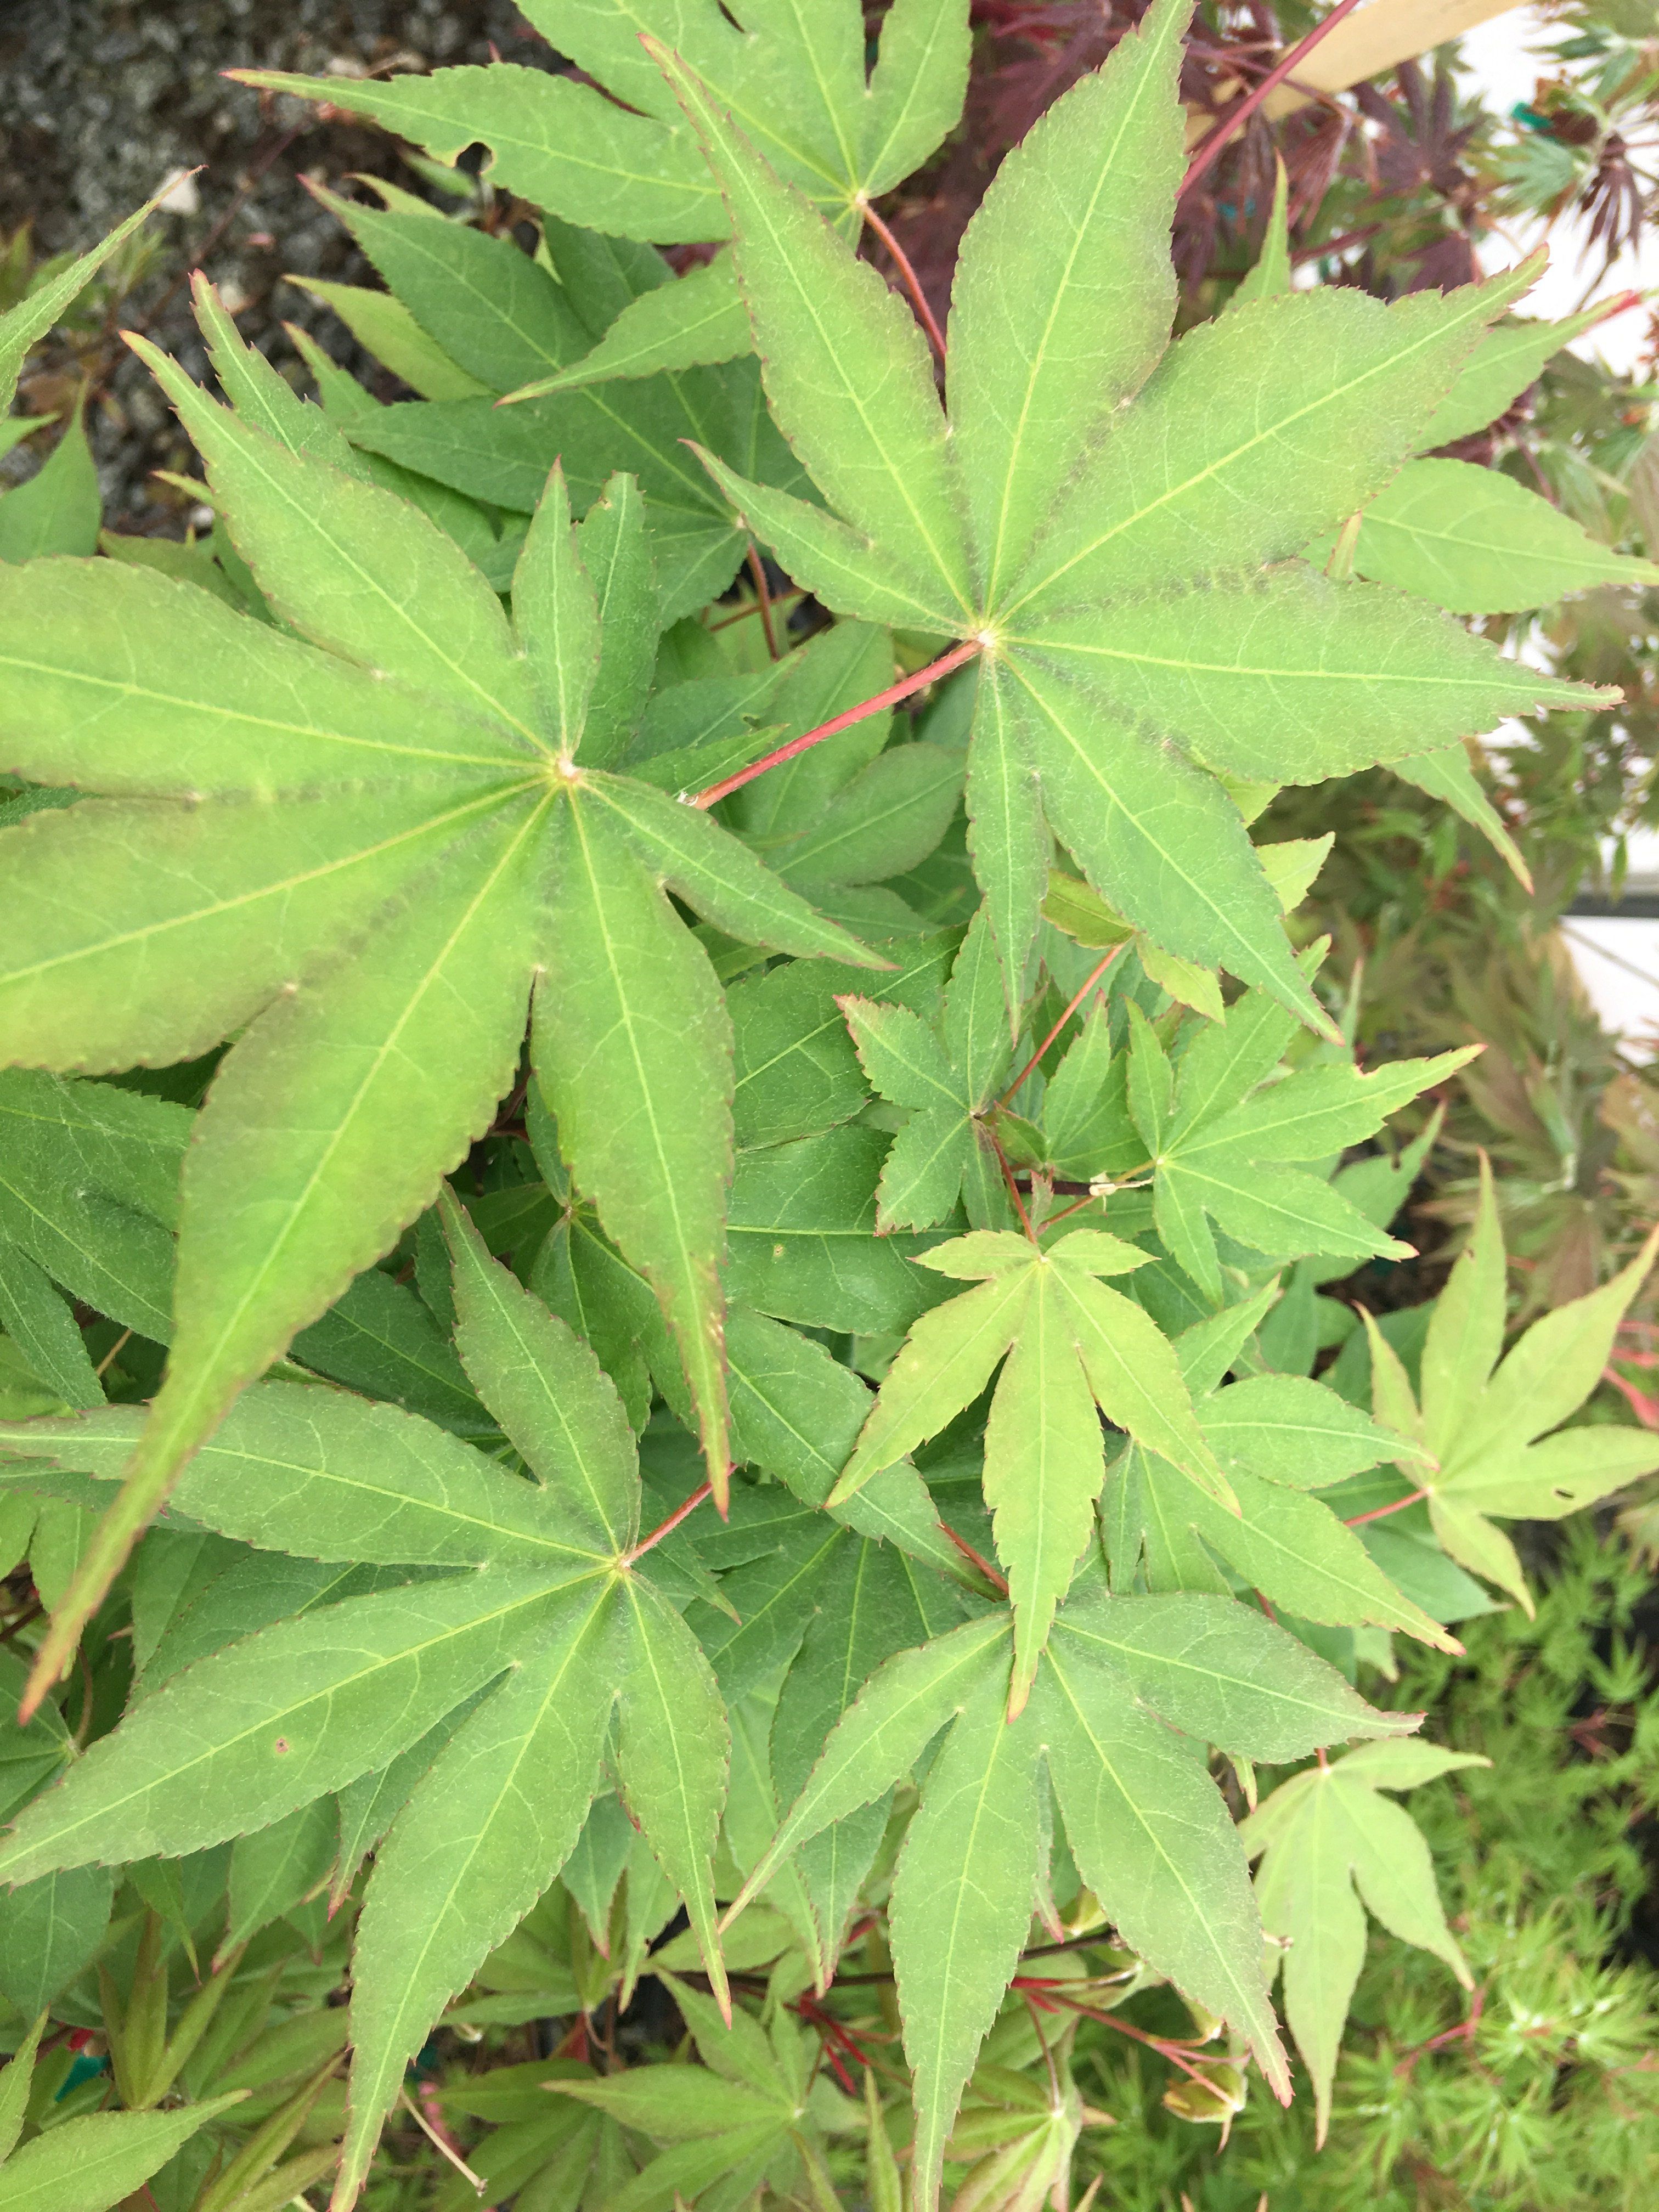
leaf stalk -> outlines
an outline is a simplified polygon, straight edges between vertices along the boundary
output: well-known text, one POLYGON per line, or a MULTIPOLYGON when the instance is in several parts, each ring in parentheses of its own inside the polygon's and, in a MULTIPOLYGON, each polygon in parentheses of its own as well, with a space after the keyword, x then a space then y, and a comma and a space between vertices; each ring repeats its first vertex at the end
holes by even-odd
POLYGON ((796 738, 716 784, 692 796, 689 803, 701 809, 707 809, 776 766, 781 765, 830 737, 910 696, 957 669, 982 648, 978 638, 962 642, 936 660, 834 719, 796 738))

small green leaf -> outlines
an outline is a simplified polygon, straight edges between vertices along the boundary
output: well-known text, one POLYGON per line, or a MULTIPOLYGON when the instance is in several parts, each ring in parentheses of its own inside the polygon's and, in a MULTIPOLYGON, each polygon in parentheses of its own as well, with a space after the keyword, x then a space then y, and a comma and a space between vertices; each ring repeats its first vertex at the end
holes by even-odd
POLYGON ((1188 1593, 1109 1598, 1096 1586, 1084 1586, 1069 1597, 1054 1631, 1056 1650, 1083 1648, 1121 1671, 1143 1702, 1187 1734, 1248 1758, 1278 1764, 1304 1756, 1319 1747, 1358 1735, 1394 1736, 1415 1728, 1418 1716, 1376 1711, 1364 1702, 1337 1671, 1252 1607, 1230 1598, 1188 1593))
POLYGON ((1354 569, 1364 577, 1427 597, 1457 612, 1476 613, 1552 605, 1565 594, 1606 585, 1638 590, 1659 583, 1659 566, 1620 555, 1594 538, 1567 515, 1501 471, 1449 459, 1410 461, 1364 511, 1354 550, 1354 569))
POLYGON ((1070 1638, 1060 1650, 1052 1646, 1033 1698, 1032 1717, 1048 1740, 1051 1777, 1078 1869, 1129 1946, 1248 2039, 1272 2087, 1287 2103, 1291 2087, 1263 1974, 1261 1925, 1237 1832, 1214 1783, 1188 1750, 1126 1696, 1124 1676, 1070 1638))
POLYGON ((546 920, 550 964, 537 990, 532 1046, 536 1066, 578 1185, 594 1199, 607 1229, 651 1280, 672 1328, 693 1395, 711 1480, 723 1487, 729 1460, 720 1338, 723 1303, 716 1274, 724 1242, 725 1188, 732 1161, 730 1023, 706 955, 682 927, 603 806, 575 799, 556 816, 556 867, 546 920))
POLYGON ((1009 1723, 1002 1683, 994 1676, 976 1685, 930 1768, 922 1803, 909 1825, 895 1874, 890 1912, 892 1952, 916 2116, 911 2191, 916 2212, 934 2212, 946 2139, 980 2048, 1018 1962, 1034 1911, 1042 1742, 1034 1713, 1009 1723))
POLYGON ((1229 312, 1248 306, 1257 301, 1280 297, 1292 289, 1292 269, 1288 228, 1288 174, 1281 157, 1276 160, 1274 192, 1261 251, 1254 267, 1235 290, 1228 304, 1229 312))
POLYGON ((206 2123, 241 2101, 247 2092, 235 2091, 168 2112, 94 2113, 68 2120, 33 2139, 0 2167, 0 2212, 105 2212, 139 2190, 206 2123))
POLYGON ((82 404, 79 400, 52 451, 35 474, 0 497, 0 562, 15 563, 48 556, 89 556, 96 551, 102 516, 102 502, 96 469, 82 425, 82 404))
POLYGON ((622 1623, 611 1592, 586 1588, 564 1598, 518 1667, 449 1741, 412 1794, 379 1850, 358 1927, 351 1978, 353 2062, 349 2120, 335 2200, 349 2205, 366 2173, 384 2118, 434 2019, 553 1880, 574 1844, 595 1789, 617 1683, 622 1623))
POLYGON ((1002 1701, 1002 1649, 1007 1632, 1006 1620, 990 1613, 890 1660, 867 1681, 830 1735, 805 1786, 726 1915, 726 1926, 762 1891, 795 1846, 878 1798, 908 1771, 941 1729, 962 1711, 978 1684, 994 1679, 1002 1701))
POLYGON ((674 282, 644 293, 624 306, 598 343, 567 365, 524 382, 507 395, 520 402, 617 379, 639 378, 728 361, 750 350, 750 322, 730 254, 689 268, 674 282))
POLYGON ((801 193, 782 184, 732 124, 696 73, 653 40, 647 40, 697 132, 726 202, 736 234, 732 250, 763 362, 772 409, 811 471, 856 528, 884 544, 951 623, 970 608, 965 536, 951 458, 923 337, 912 316, 872 269, 849 258, 801 193))
POLYGON ((684 1901, 706 1970, 723 2013, 729 2010, 730 1998, 720 1949, 711 1861, 726 1789, 729 1735, 723 1700, 707 1661, 678 1614, 636 1577, 624 1585, 627 1650, 622 1681, 618 1767, 624 1802, 660 1866, 684 1901))
POLYGON ((581 735, 581 757, 589 765, 605 767, 632 744, 650 692, 661 626, 661 609, 644 501, 635 478, 619 473, 611 477, 584 518, 577 536, 580 558, 594 590, 599 623, 599 660, 581 735))
POLYGON ((635 1447, 617 1395, 589 1348, 506 1269, 492 1260, 469 1218, 446 1185, 440 1197, 445 1229, 453 1258, 457 1346, 486 1402, 538 1480, 549 1486, 563 1514, 599 1549, 627 1547, 637 1533, 640 1507, 635 1447))
POLYGON ((1319 2140, 1328 2125, 1332 2085, 1343 2027, 1364 1952, 1364 1917, 1350 1884, 1391 1933, 1445 1960, 1467 1988, 1471 1979, 1441 1911, 1430 1853, 1419 1831, 1403 1810, 1376 1794, 1378 1789, 1411 1787, 1452 1768, 1487 1762, 1416 1741, 1368 1745, 1328 1766, 1299 1774, 1283 1784, 1242 1824, 1239 1832, 1252 1859, 1266 1855, 1256 1881, 1265 1922, 1273 1933, 1289 1939, 1285 1967, 1286 2013, 1296 2042, 1314 2077, 1319 2140))
POLYGON ((1104 1476, 1104 1438, 1055 1269, 1039 1274, 993 1401, 985 1436, 984 1495, 993 1516, 997 1554, 1006 1568, 1015 1620, 1015 1656, 1008 1705, 1011 1717, 1024 1708, 1053 1617, 1092 1532, 1094 1509, 1104 1476))
POLYGON ((957 459, 973 526, 977 578, 984 603, 992 603, 1021 566, 1049 514, 1054 489, 1090 451, 1115 410, 1140 386, 1164 349, 1176 304, 1176 281, 1165 246, 1184 157, 1176 88, 1188 0, 1166 0, 1114 47, 1109 61, 1054 105, 1006 157, 963 238, 953 288, 948 394, 957 459))
POLYGON ((513 576, 514 627, 529 665, 541 710, 541 725, 562 757, 574 757, 582 737, 589 699, 597 677, 601 647, 599 612, 593 586, 578 554, 563 471, 556 462, 535 512, 513 576))
POLYGON ((0 1867, 9 1880, 27 1881, 43 1871, 153 1856, 177 1856, 279 1820, 297 1807, 385 1764, 507 1663, 514 1651, 556 1607, 551 1574, 520 1569, 422 1583, 319 1610, 220 1650, 144 1698, 116 1730, 91 1747, 62 1784, 34 1802, 0 1849, 0 1867))

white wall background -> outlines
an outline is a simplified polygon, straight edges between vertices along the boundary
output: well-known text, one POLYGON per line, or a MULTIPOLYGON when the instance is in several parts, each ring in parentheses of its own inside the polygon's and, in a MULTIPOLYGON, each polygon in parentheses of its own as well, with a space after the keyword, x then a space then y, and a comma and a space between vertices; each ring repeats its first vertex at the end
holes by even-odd
MULTIPOLYGON (((1659 1054, 1659 920, 1584 915, 1570 919, 1563 929, 1576 965, 1603 1024, 1624 1035, 1630 1047, 1643 1058, 1659 1054)), ((1541 221, 1513 222, 1487 241, 1480 258, 1491 270, 1510 265, 1542 240, 1551 247, 1550 267, 1522 309, 1529 317, 1563 318, 1584 305, 1629 291, 1659 292, 1659 236, 1649 229, 1636 252, 1626 252, 1592 288, 1604 249, 1589 246, 1583 221, 1564 217, 1547 234, 1541 221)), ((1519 6, 1479 26, 1462 40, 1462 74, 1501 112, 1529 100, 1543 66, 1541 54, 1561 33, 1536 6, 1519 6)), ((1638 307, 1611 319, 1575 342, 1571 349, 1626 374, 1637 368, 1650 325, 1645 308, 1638 307)), ((1631 840, 1631 883, 1659 884, 1659 833, 1646 833, 1631 840)))

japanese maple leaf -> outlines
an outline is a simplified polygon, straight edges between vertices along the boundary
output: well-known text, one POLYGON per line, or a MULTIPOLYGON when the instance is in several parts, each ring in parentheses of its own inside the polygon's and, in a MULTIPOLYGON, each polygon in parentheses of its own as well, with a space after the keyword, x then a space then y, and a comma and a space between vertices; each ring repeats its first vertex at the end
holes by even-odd
POLYGON ((981 671, 967 786, 971 843, 1014 1006, 1019 998, 1056 834, 1101 896, 1170 954, 1254 982, 1324 1027, 1285 936, 1277 900, 1225 781, 1303 783, 1439 749, 1517 711, 1591 696, 1507 659, 1422 603, 1377 586, 1330 578, 1296 557, 1379 490, 1409 454, 1480 333, 1535 277, 1536 262, 1484 284, 1385 306, 1345 289, 1262 299, 1169 343, 1176 289, 1168 243, 1184 155, 1176 80, 1189 0, 1159 0, 1101 70, 1071 88, 1006 160, 966 234, 956 273, 942 407, 922 334, 909 314, 800 193, 780 179, 686 60, 652 46, 701 135, 732 216, 734 257, 775 418, 822 491, 829 513, 745 480, 711 456, 705 465, 797 580, 838 610, 962 643, 940 665, 976 656, 981 671))
POLYGON ((240 616, 196 587, 112 561, 44 561, 4 571, 0 589, 4 765, 37 781, 103 793, 7 830, 0 1036, 13 1063, 100 1072, 188 1060, 230 1036, 185 1166, 170 1363, 120 1499, 101 1527, 41 1655, 36 1680, 48 1681, 144 1522, 233 1399, 423 1210, 516 1079, 533 985, 532 1060, 579 1185, 658 1292, 685 1366, 713 1481, 723 1489, 728 1456, 719 1273, 732 1151, 730 1026, 716 974, 663 886, 725 930, 777 949, 880 964, 702 813, 613 769, 649 690, 659 623, 638 488, 620 476, 577 531, 556 467, 514 573, 511 620, 481 573, 415 506, 369 482, 339 434, 244 347, 205 292, 202 311, 238 413, 218 405, 138 340, 206 459, 212 496, 276 623, 240 616))

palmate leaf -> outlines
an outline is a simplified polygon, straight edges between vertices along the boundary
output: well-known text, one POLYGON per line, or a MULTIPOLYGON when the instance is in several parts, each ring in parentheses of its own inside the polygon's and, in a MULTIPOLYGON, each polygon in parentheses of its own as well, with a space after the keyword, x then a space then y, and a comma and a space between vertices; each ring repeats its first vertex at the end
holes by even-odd
POLYGON ((1466 1048, 1425 1060, 1401 1060, 1365 1074, 1350 1064, 1309 1067, 1263 1085, 1288 1039, 1290 1023, 1266 994, 1250 993, 1231 1011, 1225 1024, 1200 1033, 1182 1059, 1178 1081, 1159 1037, 1136 1009, 1125 1096, 1152 1170, 1154 1216, 1164 1247, 1212 1304, 1221 1304, 1222 1279, 1212 1225, 1269 1260, 1291 1260, 1311 1253, 1357 1262, 1375 1255, 1401 1255, 1411 1249, 1389 1237, 1329 1183, 1291 1163, 1326 1161, 1376 1132, 1386 1116, 1468 1062, 1480 1048, 1466 1048))
POLYGON ((1647 1279, 1659 1247, 1657 1229, 1626 1267, 1601 1288, 1550 1312, 1532 1325, 1500 1362, 1505 1318, 1505 1256, 1491 1170, 1483 1155, 1480 1206, 1474 1233, 1431 1314, 1422 1356, 1421 1403, 1397 1354, 1369 1319, 1373 1401, 1378 1418, 1411 1440, 1429 1464, 1401 1460, 1413 1492, 1426 1492, 1433 1529, 1445 1552, 1462 1566, 1499 1585, 1531 1613, 1533 1601, 1518 1556, 1498 1519, 1553 1520, 1588 1505, 1659 1466, 1659 1441, 1647 1430, 1617 1424, 1563 1427, 1603 1379, 1621 1318, 1647 1279))
POLYGON ((1445 1650, 1462 1649, 1441 1625, 1393 1584, 1356 1534, 1316 1492, 1362 1469, 1396 1460, 1410 1466, 1414 1480, 1426 1455, 1400 1423, 1352 1427, 1334 1391, 1304 1378, 1270 1375, 1218 1389, 1273 1294, 1272 1285, 1257 1297, 1194 1325, 1176 1340, 1175 1350, 1201 1431, 1213 1446, 1238 1510, 1229 1513, 1184 1470, 1133 1442, 1118 1454, 1109 1471, 1100 1515, 1113 1591, 1213 1591, 1236 1588, 1222 1568, 1304 1619, 1338 1625, 1367 1623, 1401 1629, 1445 1650))
POLYGON ((600 750, 615 751, 617 715, 640 696, 653 641, 636 504, 623 483, 585 525, 617 625, 608 648, 557 475, 520 555, 515 629, 478 572, 414 507, 242 423, 153 357, 208 461, 216 497, 270 606, 311 645, 146 571, 104 562, 26 567, 0 610, 8 762, 41 781, 110 788, 124 796, 33 817, 13 834, 3 1009, 9 1054, 26 1064, 109 1068, 187 1055, 241 1028, 201 1118, 186 1168, 169 1370, 123 1495, 100 1533, 40 1662, 44 1680, 175 1474, 235 1395, 422 1210, 513 1081, 533 979, 542 975, 534 1050, 566 1129, 576 1173, 654 1283, 683 1349, 715 1484, 726 1467, 717 1273, 730 1121, 730 1036, 712 970, 660 890, 665 881, 720 925, 782 949, 879 964, 706 818, 581 763, 588 701, 601 698, 600 750))
POLYGON ((1280 2095, 1289 2092, 1262 1975, 1259 1928, 1234 1827, 1194 1749, 1209 1741, 1247 1757, 1276 1757, 1356 1734, 1391 1734, 1415 1720, 1372 1712, 1332 1670, 1279 1630, 1226 1599, 1115 1600, 1103 1596, 1087 1576, 1058 1616, 1026 1710, 1011 1724, 1006 1712, 1010 1642, 1006 1616, 988 1615, 883 1665, 848 1709, 727 1918, 734 1916, 803 1842, 853 1815, 912 1769, 941 1729, 951 1731, 927 1768, 896 1874, 891 1908, 894 1958, 915 2096, 915 2203, 924 2209, 935 2203, 943 2149, 963 2088, 1028 1937, 1043 1836, 1041 1792, 1053 1786, 1079 1870, 1128 1946, 1246 2036, 1280 2095))
POLYGON ((1285 942, 1277 897, 1216 770, 1254 780, 1309 782, 1489 727, 1504 714, 1590 696, 1506 662, 1492 649, 1378 586, 1322 579, 1295 557, 1380 489, 1413 450, 1472 346, 1536 271, 1387 308, 1352 294, 1294 295, 1256 301, 1164 350, 1171 286, 1162 246, 1182 166, 1175 91, 1186 0, 1163 0, 1096 76, 1072 88, 1006 161, 963 243, 951 327, 949 437, 917 330, 802 197, 775 173, 690 56, 659 56, 697 130, 732 215, 735 258, 776 417, 835 511, 826 517, 715 465, 717 479, 798 580, 840 609, 978 641, 983 665, 968 781, 973 846, 1014 1003, 1042 896, 1044 819, 1100 894, 1167 953, 1258 985, 1316 1027, 1325 1025, 1285 942))
MULTIPOLYGON (((183 1622, 191 1647, 153 1653, 140 1698, 64 1785, 38 1798, 0 1850, 0 1870, 27 1881, 47 1870, 188 1851, 270 1826, 328 1794, 387 1773, 419 1746, 368 1887, 353 1971, 354 2068, 337 2203, 353 2202, 407 2064, 438 2014, 555 1878, 583 1826, 618 1703, 615 1771, 650 1850, 689 1907, 714 1989, 724 1996, 709 1865, 726 1788, 726 1716, 706 1660, 676 1612, 630 1570, 641 1504, 635 1445, 612 1387, 586 1346, 493 1260, 459 1206, 445 1199, 461 1347, 475 1381, 535 1479, 521 1480, 425 1421, 313 1386, 270 1382, 250 1389, 184 1470, 169 1512, 177 1522, 315 1562, 373 1563, 381 1586, 354 1590, 325 1564, 303 1591, 278 1577, 262 1613, 242 1580, 216 1610, 200 1596, 183 1622)), ((0 1452, 96 1479, 117 1480, 140 1412, 114 1407, 78 1419, 6 1425, 0 1452)))
POLYGON ((920 1255, 924 1264, 950 1276, 981 1279, 978 1286, 925 1316, 911 1328, 830 1501, 836 1504, 940 1431, 976 1398, 1006 1354, 987 1425, 984 1486, 1014 1610, 1016 1644, 1008 1711, 1016 1716, 1025 1702, 1051 1620, 1087 1540, 1104 1474, 1103 1444, 1095 1407, 1228 1506, 1231 1494, 1197 1425, 1169 1342, 1139 1306, 1097 1279, 1144 1265, 1148 1255, 1097 1230, 1072 1230, 1045 1247, 1007 1231, 976 1231, 920 1255))
MULTIPOLYGON (((516 525, 508 520, 499 542, 478 499, 526 516, 537 506, 551 461, 561 459, 577 507, 586 513, 618 467, 633 472, 647 498, 645 525, 667 621, 693 611, 726 586, 745 545, 728 505, 685 445, 708 446, 742 471, 795 487, 801 471, 766 416, 752 361, 720 370, 664 362, 643 381, 557 392, 505 411, 496 397, 550 364, 580 364, 606 327, 619 332, 632 316, 663 317, 681 294, 655 249, 547 222, 544 266, 512 243, 401 205, 386 213, 328 200, 392 288, 386 293, 325 286, 319 290, 367 346, 422 396, 419 402, 378 405, 359 392, 346 404, 325 366, 317 367, 358 469, 419 500, 504 588, 503 556, 516 525)), ((748 351, 747 322, 739 305, 742 343, 714 354, 748 351)))
POLYGON ((1444 1960, 1467 1988, 1473 1983, 1440 1904, 1428 1847, 1413 1820, 1381 1791, 1406 1790, 1448 1772, 1490 1762, 1420 1742, 1374 1743, 1285 1783, 1242 1824, 1239 1832, 1251 1859, 1262 1858, 1255 1882, 1264 1923, 1289 1944, 1284 1954, 1284 2001, 1287 2023, 1314 2081, 1317 2141, 1322 2145, 1330 2118, 1332 2087, 1343 2027, 1365 1952, 1364 1905, 1394 1935, 1444 1960))
POLYGON ((574 60, 592 83, 513 66, 442 68, 425 76, 346 82, 258 71, 234 71, 239 81, 319 99, 380 122, 447 163, 479 140, 489 149, 495 182, 570 222, 630 239, 670 243, 723 237, 724 215, 690 131, 639 46, 642 32, 671 39, 706 76, 782 171, 829 212, 847 219, 920 166, 957 120, 966 88, 969 33, 965 0, 897 0, 884 22, 875 67, 866 81, 865 21, 856 0, 758 0, 729 11, 707 0, 532 0, 524 12, 558 52, 574 60))
POLYGON ((1013 1224, 989 1132, 981 1120, 1012 1064, 1012 1052, 988 917, 982 908, 967 934, 945 995, 942 1027, 937 1031, 907 1008, 848 994, 838 1000, 864 1072, 882 1097, 911 1113, 887 1154, 878 1194, 878 1229, 927 1229, 945 1220, 961 1197, 973 1228, 996 1231, 1013 1224))

